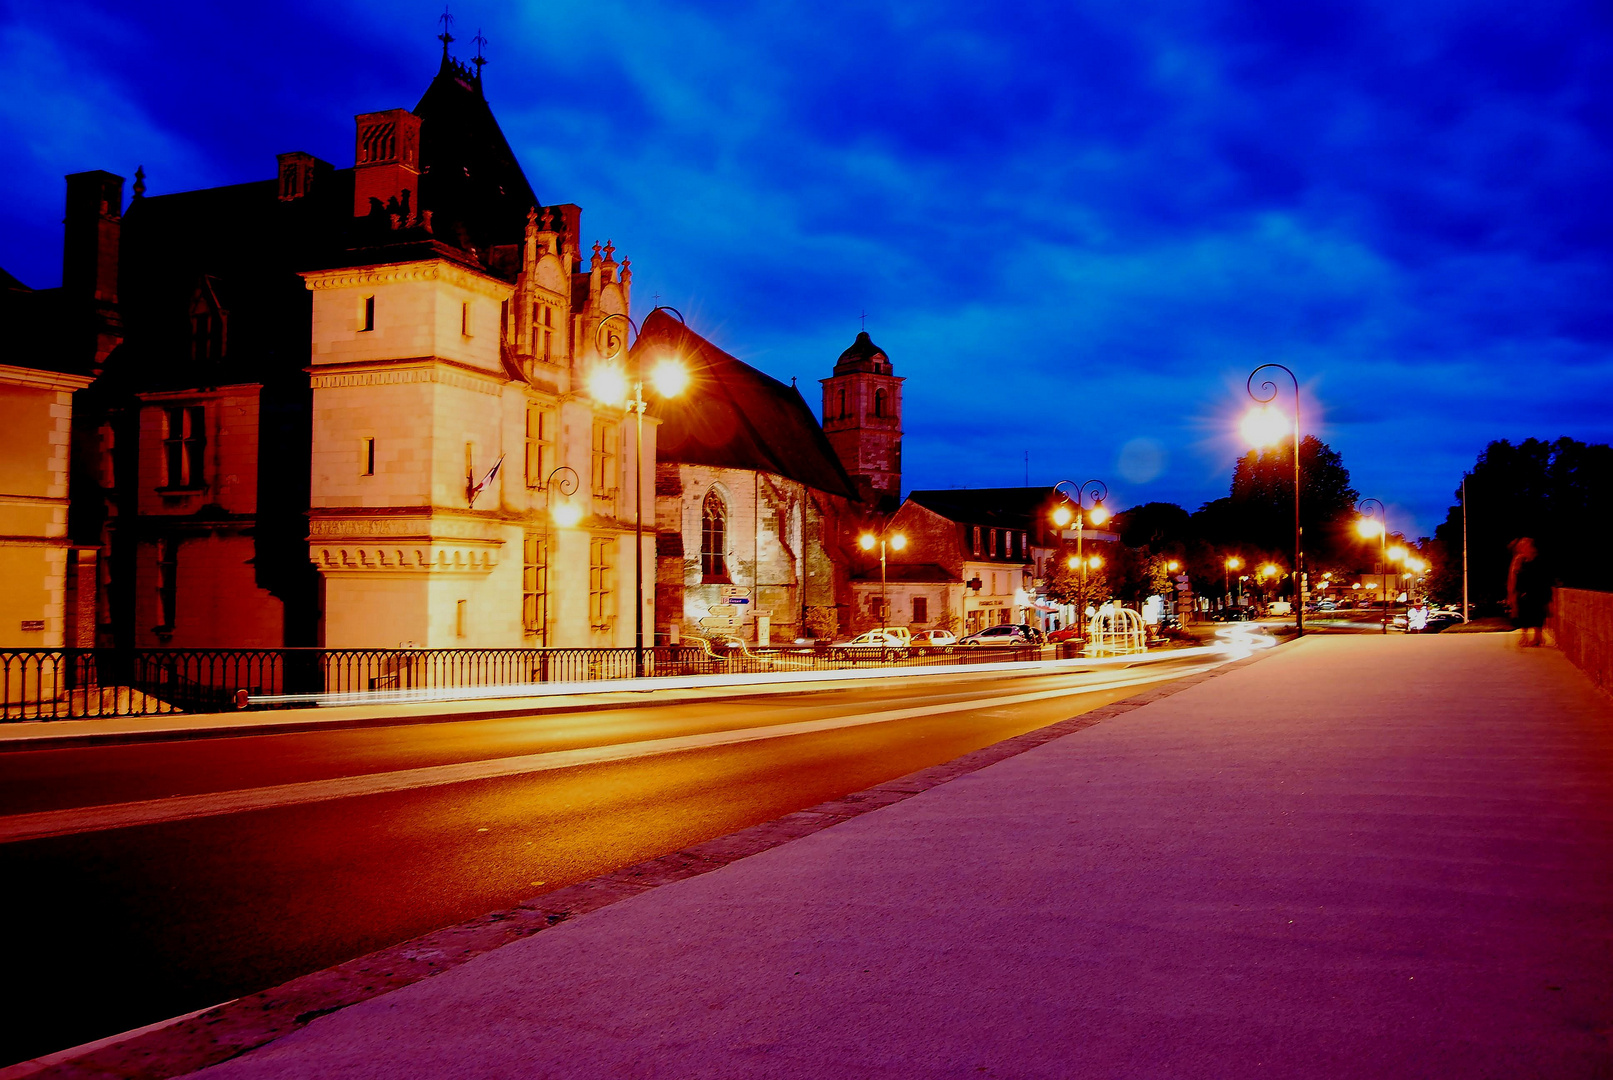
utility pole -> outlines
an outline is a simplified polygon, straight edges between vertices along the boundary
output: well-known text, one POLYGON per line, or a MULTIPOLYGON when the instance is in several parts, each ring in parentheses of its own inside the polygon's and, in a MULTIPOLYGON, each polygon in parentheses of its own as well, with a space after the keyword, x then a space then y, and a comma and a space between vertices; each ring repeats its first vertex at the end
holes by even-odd
POLYGON ((1468 621, 1470 616, 1468 584, 1468 528, 1466 490, 1466 478, 1465 473, 1461 485, 1462 525, 1462 614, 1464 623, 1468 621))

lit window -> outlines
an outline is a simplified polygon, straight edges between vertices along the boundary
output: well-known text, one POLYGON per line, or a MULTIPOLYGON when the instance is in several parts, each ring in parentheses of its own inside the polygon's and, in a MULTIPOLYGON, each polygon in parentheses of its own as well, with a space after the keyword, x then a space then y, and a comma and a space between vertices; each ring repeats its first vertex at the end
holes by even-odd
POLYGON ((526 455, 525 459, 526 483, 529 488, 539 488, 546 482, 554 463, 555 429, 555 413, 552 408, 539 404, 528 404, 526 420, 526 455))
POLYGON ((614 494, 615 445, 617 432, 615 424, 607 420, 595 419, 592 428, 591 463, 591 490, 595 496, 608 497, 614 494))
POLYGON ((373 331, 375 327, 375 296, 368 296, 363 299, 361 331, 373 331))
POLYGON ((206 442, 205 431, 205 409, 201 406, 180 406, 165 409, 164 458, 164 488, 190 488, 202 486, 206 442))
POLYGON ((546 645, 547 589, 547 538, 544 534, 532 532, 525 535, 523 547, 523 626, 527 635, 535 637, 539 645, 546 645))
POLYGON ((725 552, 726 544, 726 505, 716 490, 709 490, 703 502, 702 514, 701 568, 702 581, 728 581, 725 552))
POLYGON ((981 526, 974 526, 972 530, 972 554, 976 556, 981 554, 981 526))
POLYGON ((590 624, 595 630, 608 629, 613 613, 613 572, 612 549, 615 542, 612 537, 590 537, 589 600, 590 624))
POLYGON ((997 556, 998 540, 998 530, 994 528, 989 531, 989 555, 993 557, 997 556))

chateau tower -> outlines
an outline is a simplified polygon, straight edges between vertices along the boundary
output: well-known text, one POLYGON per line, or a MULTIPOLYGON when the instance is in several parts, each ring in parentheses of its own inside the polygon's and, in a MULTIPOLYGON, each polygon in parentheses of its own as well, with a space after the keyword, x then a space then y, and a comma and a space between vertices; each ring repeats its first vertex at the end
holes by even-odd
POLYGON ((885 511, 894 511, 901 501, 901 378, 895 376, 889 359, 864 330, 840 357, 830 378, 820 380, 823 386, 823 429, 848 474, 854 479, 861 498, 885 511))

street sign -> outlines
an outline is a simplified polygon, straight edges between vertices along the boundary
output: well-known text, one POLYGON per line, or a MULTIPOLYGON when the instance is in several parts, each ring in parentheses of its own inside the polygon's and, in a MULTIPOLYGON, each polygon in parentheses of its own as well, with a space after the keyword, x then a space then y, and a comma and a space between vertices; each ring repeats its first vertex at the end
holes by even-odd
POLYGON ((718 590, 721 601, 727 603, 749 597, 752 590, 748 587, 732 585, 721 585, 718 590))

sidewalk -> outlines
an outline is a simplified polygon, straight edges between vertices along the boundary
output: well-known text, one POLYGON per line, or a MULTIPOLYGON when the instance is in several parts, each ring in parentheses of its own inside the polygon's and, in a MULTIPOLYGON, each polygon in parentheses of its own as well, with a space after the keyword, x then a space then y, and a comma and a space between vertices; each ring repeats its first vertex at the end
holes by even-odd
POLYGON ((1613 708, 1554 650, 1518 650, 1503 636, 1310 637, 1174 694, 898 802, 705 874, 639 893, 410 986, 317 1019, 292 1035, 200 1074, 209 1077, 965 1077, 1584 1077, 1613 1075, 1613 889, 1613 708))

